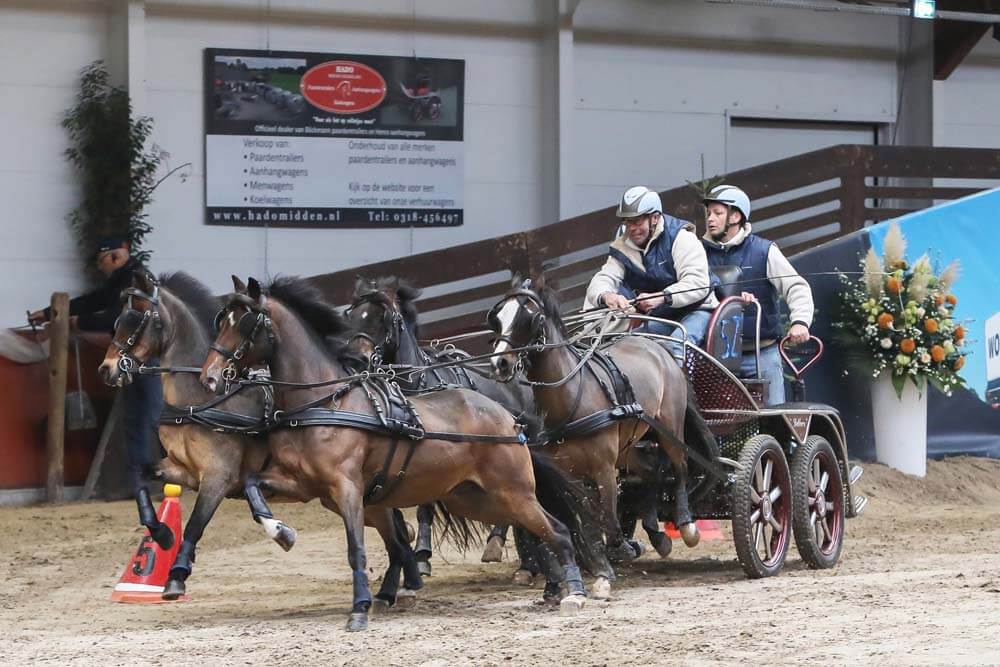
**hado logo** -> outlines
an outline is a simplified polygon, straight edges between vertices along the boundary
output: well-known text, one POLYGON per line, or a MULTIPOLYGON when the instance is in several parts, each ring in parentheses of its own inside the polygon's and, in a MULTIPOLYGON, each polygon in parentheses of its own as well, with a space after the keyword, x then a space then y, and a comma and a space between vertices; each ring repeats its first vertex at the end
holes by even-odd
POLYGON ((300 89, 303 96, 314 106, 322 110, 338 114, 356 114, 371 110, 380 104, 386 98, 387 88, 384 78, 374 69, 366 65, 351 61, 332 61, 319 64, 306 72, 301 78, 300 89))

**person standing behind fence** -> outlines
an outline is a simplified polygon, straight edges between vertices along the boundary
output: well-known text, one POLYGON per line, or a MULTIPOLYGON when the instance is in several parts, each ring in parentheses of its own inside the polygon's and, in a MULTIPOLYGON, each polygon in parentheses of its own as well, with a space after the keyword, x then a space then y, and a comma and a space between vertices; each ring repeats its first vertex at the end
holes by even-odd
MULTIPOLYGON (((797 272, 776 244, 752 233, 750 222, 751 202, 745 192, 733 185, 720 185, 712 189, 704 201, 706 208, 706 231, 702 240, 711 266, 739 266, 742 272, 741 283, 745 286, 742 295, 745 302, 758 301, 761 308, 760 339, 760 376, 768 381, 766 404, 773 405, 785 402, 785 388, 782 364, 777 345, 782 336, 779 308, 779 294, 789 306, 791 323, 787 333, 794 344, 808 341, 814 308, 810 286, 797 272)), ((755 340, 756 308, 745 310, 741 377, 753 377, 756 371, 755 340)))
MULTIPOLYGON (((163 402, 161 379, 154 375, 135 375, 132 382, 123 386, 124 418, 127 462, 127 477, 139 506, 140 522, 150 528, 156 542, 172 541, 158 527, 146 482, 154 472, 152 444, 163 402)), ((107 278, 101 287, 70 300, 70 326, 73 331, 112 333, 121 307, 120 297, 123 290, 130 286, 133 272, 146 270, 131 253, 131 244, 125 236, 107 236, 99 239, 95 258, 97 270, 107 278)), ((29 314, 32 323, 48 322, 51 316, 50 309, 46 308, 29 314)))

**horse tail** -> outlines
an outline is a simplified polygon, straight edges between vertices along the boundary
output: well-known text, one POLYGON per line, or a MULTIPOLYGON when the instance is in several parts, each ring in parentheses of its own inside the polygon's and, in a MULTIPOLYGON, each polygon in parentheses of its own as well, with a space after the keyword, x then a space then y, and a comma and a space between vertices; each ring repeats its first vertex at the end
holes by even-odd
POLYGON ((438 530, 439 537, 436 541, 438 546, 442 543, 447 542, 453 545, 463 554, 475 546, 480 546, 483 542, 484 527, 480 523, 455 514, 451 513, 443 502, 437 501, 427 506, 431 513, 431 520, 438 530))
POLYGON ((687 396, 687 404, 685 409, 684 430, 684 440, 688 445, 699 448, 706 457, 713 460, 720 456, 720 448, 715 438, 701 414, 693 387, 689 381, 687 396))
POLYGON ((564 524, 570 532, 578 564, 583 568, 592 572, 597 571, 604 560, 603 546, 599 541, 595 543, 587 539, 587 535, 601 535, 601 530, 598 520, 599 514, 585 490, 582 483, 572 480, 548 458, 531 449, 531 460, 536 483, 536 497, 543 509, 564 524))

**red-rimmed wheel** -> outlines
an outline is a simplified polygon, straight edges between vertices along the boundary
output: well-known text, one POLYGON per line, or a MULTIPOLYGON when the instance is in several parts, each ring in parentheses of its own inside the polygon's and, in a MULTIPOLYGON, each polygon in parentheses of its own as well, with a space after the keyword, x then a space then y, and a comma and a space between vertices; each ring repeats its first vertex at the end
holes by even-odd
POLYGON ((845 515, 842 469, 830 443, 820 436, 812 435, 791 456, 791 466, 793 495, 793 527, 795 542, 802 559, 811 569, 823 569, 832 567, 839 559, 843 543, 845 515))
POLYGON ((761 434, 749 439, 743 446, 740 457, 741 466, 732 490, 732 523, 735 546, 740 563, 749 578, 760 578, 775 575, 782 569, 791 539, 792 507, 792 489, 790 471, 782 448, 771 435, 761 434))

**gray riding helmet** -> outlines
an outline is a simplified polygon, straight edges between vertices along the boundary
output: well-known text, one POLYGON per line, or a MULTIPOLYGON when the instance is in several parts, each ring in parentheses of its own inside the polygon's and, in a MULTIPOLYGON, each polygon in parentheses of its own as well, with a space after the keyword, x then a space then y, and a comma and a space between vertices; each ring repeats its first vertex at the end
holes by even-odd
POLYGON ((750 221, 751 205, 750 198, 742 189, 731 185, 723 184, 717 186, 710 191, 703 201, 705 205, 715 202, 721 203, 741 211, 746 222, 750 221))
POLYGON ((623 195, 619 204, 616 215, 620 219, 629 219, 653 213, 662 213, 662 205, 659 195, 645 186, 635 186, 628 189, 623 195))

